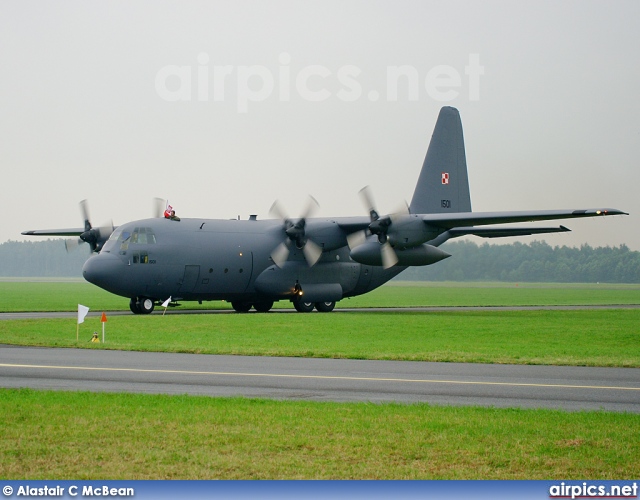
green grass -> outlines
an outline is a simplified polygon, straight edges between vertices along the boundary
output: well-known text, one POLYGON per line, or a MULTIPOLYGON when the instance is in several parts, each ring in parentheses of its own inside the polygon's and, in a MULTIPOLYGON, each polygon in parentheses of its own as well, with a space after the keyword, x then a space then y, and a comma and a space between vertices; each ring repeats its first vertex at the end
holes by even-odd
POLYGON ((368 294, 340 302, 343 307, 403 307, 426 306, 516 306, 539 305, 609 305, 640 304, 640 285, 610 284, 573 284, 527 283, 521 284, 509 283, 411 282, 397 282, 393 281, 368 294))
POLYGON ((614 310, 549 311, 417 312, 336 312, 329 314, 250 314, 110 316, 106 325, 106 344, 92 344, 88 342, 94 329, 101 333, 100 317, 89 318, 80 327, 80 342, 76 342, 76 319, 12 320, 0 321, 0 343, 25 345, 222 354, 465 362, 640 367, 640 309, 614 310))
MULTIPOLYGON (((366 307, 458 306, 582 305, 604 304, 609 305, 640 304, 640 285, 590 284, 524 284, 502 283, 466 283, 393 282, 362 296, 344 300, 338 303, 337 308, 366 307)), ((128 310, 128 299, 116 296, 84 281, 11 281, 0 281, 0 296, 4 297, 0 304, 0 312, 41 311, 76 311, 78 302, 88 306, 93 310, 128 310)), ((230 305, 224 302, 206 302, 202 305, 192 302, 186 302, 180 307, 191 309, 230 309, 230 305)), ((275 306, 293 308, 289 302, 282 301, 275 306)))
POLYGON ((0 412, 3 422, 0 431, 0 478, 9 479, 217 479, 618 479, 635 477, 640 469, 640 415, 599 412, 572 413, 548 410, 484 409, 469 407, 435 407, 424 404, 406 405, 390 404, 294 402, 179 396, 45 392, 29 390, 0 390, 0 412))
MULTIPOLYGON (((293 402, 185 396, 75 393, 0 389, 0 477, 7 479, 573 479, 620 479, 635 476, 640 468, 640 415, 603 412, 576 412, 389 404, 293 402)), ((252 314, 108 316, 106 344, 89 344, 92 330, 101 331, 100 318, 89 317, 81 327, 77 343, 75 319, 0 321, 0 343, 109 349, 288 356, 640 367, 640 310, 584 310, 580 311, 508 311, 297 314, 252 314)), ((640 304, 640 285, 599 285, 416 283, 393 282, 367 295, 339 303, 342 307, 407 306, 640 304)), ((1 311, 74 310, 80 302, 95 311, 128 309, 128 301, 83 282, 50 283, 1 282, 1 311)), ((199 307, 229 308, 228 304, 216 302, 199 307)))

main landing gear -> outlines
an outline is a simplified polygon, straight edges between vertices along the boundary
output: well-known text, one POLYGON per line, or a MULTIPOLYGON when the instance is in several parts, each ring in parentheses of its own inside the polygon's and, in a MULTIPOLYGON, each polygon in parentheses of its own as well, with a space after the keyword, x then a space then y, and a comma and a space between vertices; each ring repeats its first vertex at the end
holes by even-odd
POLYGON ((273 301, 266 300, 253 303, 246 301, 232 301, 231 304, 233 308, 236 312, 244 313, 249 312, 252 307, 258 312, 268 312, 272 308, 274 303, 273 301))
POLYGON ((317 303, 310 302, 306 302, 303 300, 294 300, 293 304, 295 308, 298 312, 305 312, 303 313, 311 312, 314 308, 319 312, 332 312, 335 306, 335 301, 315 302, 317 303))
MULTIPOLYGON (((336 303, 335 301, 315 302, 306 302, 302 300, 294 300, 293 305, 298 312, 311 312, 314 308, 319 312, 332 312, 336 303)), ((252 307, 258 312, 268 312, 273 306, 274 302, 266 300, 258 302, 242 301, 232 301, 231 304, 233 308, 236 312, 245 313, 249 312, 252 307)))
POLYGON ((130 307, 131 311, 135 314, 150 314, 154 309, 155 305, 153 299, 146 297, 139 297, 135 298, 130 298, 130 307))

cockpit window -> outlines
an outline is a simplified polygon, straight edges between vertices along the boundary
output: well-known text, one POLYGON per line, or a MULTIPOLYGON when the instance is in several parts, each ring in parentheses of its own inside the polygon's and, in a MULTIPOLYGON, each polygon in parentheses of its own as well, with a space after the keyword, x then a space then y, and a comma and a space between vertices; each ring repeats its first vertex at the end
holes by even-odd
POLYGON ((156 242, 155 234, 151 228, 135 228, 131 236, 131 244, 140 244, 144 245, 149 244, 155 244, 156 242))
POLYGON ((129 245, 143 245, 156 244, 157 240, 154 231, 148 227, 136 227, 131 231, 124 230, 121 228, 116 229, 110 236, 108 240, 103 247, 103 251, 108 252, 112 251, 115 247, 119 246, 120 253, 123 254, 129 249, 129 245))
POLYGON ((111 251, 112 251, 121 240, 121 236, 123 232, 122 228, 118 228, 112 232, 109 238, 103 247, 102 251, 109 253, 111 251))
POLYGON ((118 237, 118 242, 120 242, 120 250, 125 252, 128 248, 131 238, 131 233, 128 231, 123 231, 119 238, 118 237))

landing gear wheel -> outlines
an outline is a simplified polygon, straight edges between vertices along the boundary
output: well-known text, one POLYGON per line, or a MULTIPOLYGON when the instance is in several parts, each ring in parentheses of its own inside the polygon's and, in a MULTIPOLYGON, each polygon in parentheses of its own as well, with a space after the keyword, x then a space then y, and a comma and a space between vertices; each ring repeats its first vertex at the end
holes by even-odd
POLYGON ((318 312, 332 312, 335 306, 335 301, 329 301, 327 302, 319 302, 315 303, 315 307, 318 312))
POLYGON ((236 312, 243 313, 249 312, 252 306, 251 302, 241 301, 232 301, 231 304, 233 308, 236 312))
POLYGON ((257 312, 259 312, 264 313, 269 311, 273 306, 274 302, 272 301, 263 301, 259 302, 255 302, 253 306, 257 312))
POLYGON ((149 314, 153 311, 155 306, 153 300, 147 297, 140 297, 138 301, 138 307, 141 314, 149 314))
POLYGON ((301 300, 294 300, 293 304, 295 308, 298 312, 302 312, 307 313, 312 311, 314 307, 315 304, 312 302, 305 302, 301 300))
POLYGON ((129 307, 130 305, 130 310, 135 314, 141 314, 141 311, 138 305, 138 302, 136 298, 132 298, 131 297, 129 307))

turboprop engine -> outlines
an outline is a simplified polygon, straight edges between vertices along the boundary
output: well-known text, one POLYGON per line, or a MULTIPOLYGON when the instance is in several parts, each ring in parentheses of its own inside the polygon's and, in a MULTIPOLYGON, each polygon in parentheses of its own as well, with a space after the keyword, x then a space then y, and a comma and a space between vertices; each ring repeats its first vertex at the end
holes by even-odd
MULTIPOLYGON (((429 265, 442 260, 452 255, 432 245, 422 244, 417 246, 401 249, 395 249, 395 253, 397 257, 397 261, 396 265, 403 266, 420 266, 429 265)), ((380 249, 380 245, 377 239, 372 238, 363 244, 362 244, 351 250, 350 255, 353 260, 362 264, 377 266, 383 266, 383 258, 380 249)))

